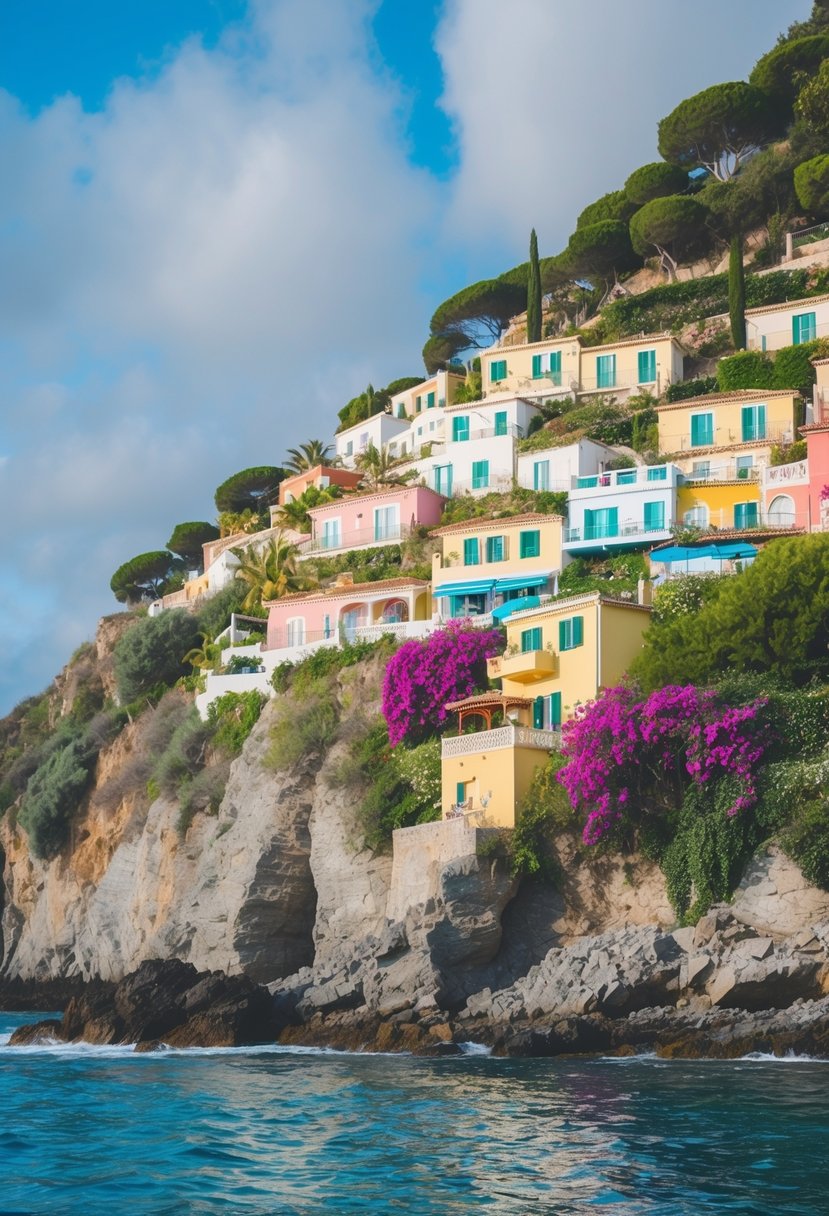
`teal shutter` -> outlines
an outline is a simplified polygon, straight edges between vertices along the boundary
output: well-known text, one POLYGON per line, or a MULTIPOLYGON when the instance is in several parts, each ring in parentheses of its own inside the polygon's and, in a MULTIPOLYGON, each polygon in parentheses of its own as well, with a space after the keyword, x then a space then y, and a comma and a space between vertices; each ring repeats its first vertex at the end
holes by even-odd
POLYGON ((465 802, 465 782, 458 782, 456 785, 456 804, 460 806, 465 802))
POLYGON ((574 648, 583 644, 583 617, 577 616, 572 619, 572 644, 574 648))
POLYGON ((650 481, 666 480, 667 471, 666 466, 656 466, 648 468, 647 473, 647 480, 650 481))
POLYGON ((544 715, 544 700, 543 696, 538 696, 534 699, 533 706, 533 726, 537 729, 543 729, 544 715))
POLYGON ((561 386, 561 351, 556 351, 549 354, 549 369, 551 378, 554 385, 561 386))
POLYGON ((735 504, 734 513, 734 526, 738 529, 752 528, 758 526, 758 503, 755 502, 735 504))
POLYGON ((596 356, 596 368, 597 388, 601 389, 612 388, 616 386, 616 355, 610 355, 596 356))
POLYGON ((644 507, 644 527, 646 532, 650 531, 663 530, 665 526, 665 505, 663 501, 645 502, 644 507))
POLYGON ((793 344, 798 345, 814 340, 816 337, 816 314, 813 312, 793 316, 792 321, 793 344))
POLYGON ((417 396, 415 400, 415 408, 418 413, 422 411, 422 396, 417 396))
POLYGON ((542 627, 534 627, 521 632, 521 649, 522 653, 526 653, 542 649, 542 627))
POLYGON ((756 417, 756 439, 766 439, 766 406, 762 404, 756 407, 757 414, 756 417))
POLYGON ((650 384, 656 381, 656 350, 638 351, 638 384, 650 384))
POLYGON ((755 411, 753 406, 744 406, 741 412, 741 433, 743 442, 751 441, 755 439, 755 411))
POLYGON ((551 729, 556 729, 561 726, 562 718, 562 706, 561 693, 557 692, 549 695, 549 707, 550 725, 551 729))
POLYGON ((709 413, 692 415, 691 420, 691 446, 711 446, 713 443, 713 414, 709 413))
POLYGON ((487 538, 486 547, 487 562, 495 562, 504 560, 504 536, 492 536, 487 538))
POLYGON ((534 488, 536 491, 540 490, 545 491, 549 489, 550 474, 550 464, 548 460, 546 461, 539 461, 534 463, 534 488))
POLYGON ((559 621, 559 650, 563 651, 575 648, 583 644, 583 617, 579 616, 559 621))
POLYGON ((532 356, 532 378, 540 378, 542 374, 542 357, 539 353, 532 356))
POLYGON ((506 378, 507 370, 506 360, 494 360, 490 365, 490 382, 497 382, 506 378))
POLYGON ((464 565, 466 566, 479 564, 480 559, 479 552, 479 542, 477 538, 466 538, 464 541, 464 565))
POLYGON ((519 552, 520 558, 530 558, 540 556, 540 530, 533 530, 520 532, 520 545, 519 552))
POLYGON ((470 420, 468 416, 460 416, 453 418, 453 441, 460 442, 469 440, 469 436, 470 420))
POLYGON ((502 436, 507 435, 507 411, 499 411, 495 413, 495 423, 494 432, 496 436, 502 436))
POLYGON ((427 398, 427 409, 434 408, 435 404, 435 391, 428 393, 427 398))
POLYGON ((570 648, 570 638, 571 634, 570 627, 571 622, 568 620, 561 620, 559 623, 559 651, 563 651, 570 648))
POLYGON ((473 462, 472 469, 472 489, 486 488, 489 484, 489 463, 487 459, 483 461, 473 462))

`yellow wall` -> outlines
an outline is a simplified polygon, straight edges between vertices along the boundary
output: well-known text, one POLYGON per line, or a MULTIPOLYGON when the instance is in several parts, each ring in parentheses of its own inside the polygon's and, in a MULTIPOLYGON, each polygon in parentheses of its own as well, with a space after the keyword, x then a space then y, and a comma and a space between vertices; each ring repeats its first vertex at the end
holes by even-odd
POLYGON ((758 480, 739 480, 726 482, 696 482, 679 487, 677 499, 677 517, 681 524, 684 520, 686 513, 701 503, 708 508, 709 515, 708 524, 717 528, 734 528, 734 508, 736 503, 759 502, 761 486, 758 480))
POLYGON ((536 343, 501 347, 482 353, 481 358, 482 383, 484 396, 499 393, 513 392, 517 393, 549 388, 552 394, 559 387, 569 391, 571 382, 579 380, 579 357, 580 345, 577 339, 571 337, 551 339, 536 343), (561 351, 561 367, 560 386, 546 375, 533 379, 532 371, 533 355, 561 351), (506 360, 507 372, 506 379, 493 383, 490 374, 490 363, 506 360))
POLYGON ((766 404, 766 438, 771 442, 776 442, 786 433, 790 440, 797 438, 795 428, 798 417, 797 394, 765 395, 759 391, 748 398, 732 400, 708 398, 691 399, 676 406, 667 406, 658 408, 659 449, 662 454, 682 453, 690 457, 695 453, 702 454, 714 448, 728 447, 742 443, 742 408, 750 404, 766 404), (691 447, 691 418, 694 413, 713 413, 713 446, 695 448, 691 447))
POLYGON ((657 381, 647 386, 653 391, 662 391, 673 381, 681 378, 681 354, 672 339, 663 335, 646 336, 633 341, 582 348, 576 338, 556 338, 537 343, 498 347, 483 353, 481 359, 484 396, 507 392, 521 393, 548 387, 552 393, 558 386, 567 391, 574 382, 582 392, 604 391, 597 387, 596 356, 616 355, 616 387, 622 389, 636 388, 638 384, 638 352, 645 350, 656 351, 657 381), (561 356, 560 386, 546 375, 534 378, 532 374, 533 356, 560 350, 561 356), (491 381, 490 364, 494 361, 505 361, 507 366, 506 378, 497 382, 491 381))
POLYGON ((526 794, 534 772, 548 763, 548 752, 537 748, 513 747, 443 758, 442 763, 442 805, 444 816, 456 800, 457 783, 463 781, 466 786, 466 797, 472 796, 474 810, 480 813, 469 821, 481 825, 481 819, 485 818, 485 826, 514 828, 516 808, 526 794), (481 810, 481 796, 492 792, 485 814, 481 810))
POLYGON ((607 688, 618 684, 642 648, 644 634, 650 623, 651 613, 637 606, 624 606, 603 602, 600 613, 601 625, 600 687, 607 688))
POLYGON ((504 578, 510 573, 531 574, 560 570, 562 566, 562 544, 563 522, 560 516, 546 516, 539 520, 526 520, 522 523, 512 523, 508 518, 483 528, 479 521, 469 520, 468 530, 460 530, 440 537, 442 553, 433 555, 433 585, 439 581, 459 581, 463 579, 493 579, 504 578), (480 557, 486 558, 486 538, 498 535, 505 536, 505 560, 487 563, 484 559, 479 564, 467 566, 463 565, 465 540, 472 538, 478 539, 480 557), (520 532, 535 530, 540 531, 540 553, 538 557, 520 557, 520 532))
POLYGON ((646 336, 634 342, 610 344, 582 349, 580 361, 580 385, 583 392, 613 391, 600 388, 597 381, 597 356, 616 355, 616 387, 622 389, 639 387, 638 355, 640 351, 655 350, 657 380, 641 386, 657 394, 665 391, 669 384, 681 378, 681 359, 671 338, 662 336, 646 336))

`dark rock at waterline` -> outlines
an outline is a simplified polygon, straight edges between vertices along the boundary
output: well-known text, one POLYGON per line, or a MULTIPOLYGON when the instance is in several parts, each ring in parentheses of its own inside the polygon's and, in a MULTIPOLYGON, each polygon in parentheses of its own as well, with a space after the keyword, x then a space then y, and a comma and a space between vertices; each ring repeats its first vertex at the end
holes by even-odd
POLYGON ((97 1044, 123 1044, 218 1047, 252 1045, 274 1041, 281 1027, 268 993, 246 976, 228 976, 221 972, 199 973, 193 965, 176 960, 148 960, 118 984, 96 981, 70 1000, 60 1022, 50 1021, 19 1028, 10 1039, 11 1046, 38 1041, 37 1035, 70 1042, 81 1040, 97 1044))
POLYGON ((54 1019, 48 1019, 22 1026, 16 1029, 12 1037, 12 1042, 17 1046, 25 1046, 44 1045, 60 1041, 62 1037, 61 1031, 62 1025, 60 1020, 54 1019))
POLYGON ((17 978, 0 980, 0 1011, 28 1012, 33 1011, 53 1012, 64 1009, 71 998, 78 995, 84 990, 85 982, 80 976, 70 978, 35 980, 17 978))

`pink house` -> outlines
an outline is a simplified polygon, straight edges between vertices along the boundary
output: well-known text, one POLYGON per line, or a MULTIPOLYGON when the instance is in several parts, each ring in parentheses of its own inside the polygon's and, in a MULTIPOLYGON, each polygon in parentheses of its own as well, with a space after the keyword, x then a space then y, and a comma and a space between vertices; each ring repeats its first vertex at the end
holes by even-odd
POLYGON ((770 524, 795 526, 810 531, 829 531, 829 492, 823 497, 824 488, 829 487, 829 359, 814 360, 817 378, 811 422, 799 429, 807 445, 806 459, 788 464, 763 469, 763 496, 766 521, 770 524))
POLYGON ((408 536, 417 526, 432 528, 440 523, 445 497, 424 486, 400 486, 362 494, 351 495, 311 509, 312 531, 310 540, 302 546, 303 556, 321 552, 338 552, 400 542, 408 536))
POLYGON ((312 592, 287 595, 268 604, 267 650, 276 650, 329 640, 354 640, 360 627, 404 622, 425 621, 430 618, 431 608, 428 582, 411 576, 355 585, 350 574, 341 574, 333 587, 312 592))

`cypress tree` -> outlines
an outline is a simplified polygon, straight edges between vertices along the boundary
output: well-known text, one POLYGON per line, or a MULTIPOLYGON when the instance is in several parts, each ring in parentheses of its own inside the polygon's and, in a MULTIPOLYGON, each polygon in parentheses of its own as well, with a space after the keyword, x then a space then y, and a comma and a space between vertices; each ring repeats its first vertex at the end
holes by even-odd
POLYGON ((527 304, 527 341, 531 343, 540 341, 542 336, 541 313, 542 294, 538 252, 538 244, 535 229, 531 231, 530 243, 527 304))
POLYGON ((732 236, 730 245, 728 291, 730 326, 732 340, 736 350, 744 350, 746 346, 745 293, 745 282, 743 262, 743 238, 741 232, 732 236))

